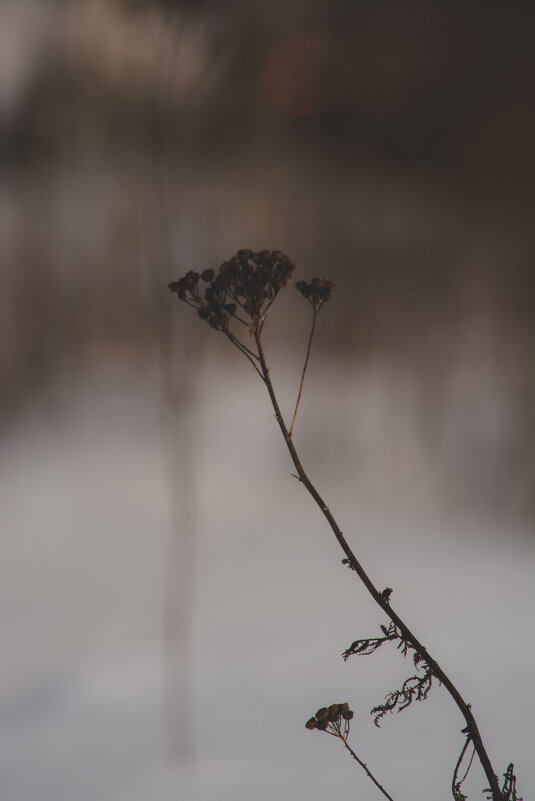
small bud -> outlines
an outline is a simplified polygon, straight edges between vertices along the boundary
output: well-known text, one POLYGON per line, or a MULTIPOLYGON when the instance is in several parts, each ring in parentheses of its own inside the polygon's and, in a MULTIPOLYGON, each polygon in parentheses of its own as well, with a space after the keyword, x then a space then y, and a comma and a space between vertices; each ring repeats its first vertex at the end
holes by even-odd
POLYGON ((327 719, 328 715, 328 711, 329 711, 327 707, 323 707, 323 708, 318 709, 316 713, 316 718, 318 721, 322 721, 327 719))
POLYGON ((305 725, 307 729, 312 730, 316 728, 317 724, 316 719, 313 717, 307 721, 305 725))
POLYGON ((207 282, 211 282, 213 279, 215 274, 213 269, 210 268, 205 270, 201 273, 201 277, 203 281, 207 282))

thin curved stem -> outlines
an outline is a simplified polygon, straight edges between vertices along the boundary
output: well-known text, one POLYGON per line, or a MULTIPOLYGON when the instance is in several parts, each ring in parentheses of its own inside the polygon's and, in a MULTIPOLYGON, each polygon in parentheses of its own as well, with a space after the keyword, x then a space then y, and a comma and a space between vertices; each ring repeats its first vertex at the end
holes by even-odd
POLYGON ((344 746, 352 756, 364 770, 368 776, 380 791, 389 801, 393 801, 393 799, 387 791, 382 786, 377 780, 371 772, 365 763, 363 762, 349 745, 345 737, 341 736, 340 738, 343 742, 344 746))
POLYGON ((243 352, 249 354, 253 358, 259 361, 259 356, 250 349, 245 345, 241 341, 237 336, 230 331, 228 327, 224 329, 224 332, 233 343, 243 352))
POLYGON ((264 376, 255 363, 253 359, 259 360, 259 356, 251 351, 233 334, 227 329, 223 329, 223 332, 229 339, 248 360, 250 362, 262 381, 264 381, 264 376))
POLYGON ((467 767, 462 779, 457 779, 464 756, 471 741, 470 735, 468 736, 456 764, 453 775, 452 782, 452 794, 455 801, 459 801, 459 799, 464 797, 461 793, 460 788, 467 777, 472 765, 473 759, 476 752, 475 747, 474 747, 467 767))
POLYGON ((322 512, 348 560, 350 566, 357 574, 375 601, 400 630, 404 638, 429 666, 434 676, 444 685, 465 719, 470 736, 488 781, 493 801, 504 801, 497 778, 483 743, 476 721, 469 707, 453 683, 399 616, 393 610, 387 598, 383 597, 374 585, 350 547, 330 510, 304 470, 281 412, 273 386, 263 349, 260 333, 256 331, 255 336, 263 379, 268 391, 274 412, 299 479, 304 485, 322 512))
POLYGON ((317 316, 317 312, 316 308, 313 308, 313 317, 311 329, 309 336, 307 350, 304 364, 301 376, 297 399, 293 416, 289 431, 289 436, 292 436, 294 426, 298 411, 303 389, 304 381, 307 369, 311 351, 311 347, 314 334, 317 316))
POLYGON ((250 326, 249 325, 246 320, 243 319, 238 315, 234 311, 233 317, 236 321, 248 328, 250 326))

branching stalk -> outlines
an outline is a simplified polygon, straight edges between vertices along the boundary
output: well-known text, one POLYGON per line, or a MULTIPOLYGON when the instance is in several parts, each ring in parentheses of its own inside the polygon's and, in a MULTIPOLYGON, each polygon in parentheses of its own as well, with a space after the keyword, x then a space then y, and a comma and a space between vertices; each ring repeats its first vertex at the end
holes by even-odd
POLYGON ((280 409, 271 379, 264 352, 260 334, 256 331, 255 338, 264 382, 267 388, 277 421, 299 478, 322 512, 347 558, 352 569, 356 572, 370 594, 384 612, 400 630, 404 638, 430 667, 434 676, 444 685, 461 712, 466 722, 468 731, 489 783, 493 801, 503 801, 498 781, 485 748, 475 719, 468 704, 464 700, 453 683, 390 605, 389 601, 378 591, 351 549, 329 508, 305 472, 280 409))
MULTIPOLYGON (((299 408, 309 361, 317 314, 330 297, 334 285, 329 280, 313 278, 310 282, 298 281, 294 286, 312 306, 314 314, 293 416, 289 428, 284 420, 271 379, 262 344, 261 333, 268 313, 279 292, 289 281, 294 268, 293 261, 279 251, 254 251, 243 249, 221 266, 217 275, 211 267, 200 274, 191 270, 178 280, 169 284, 169 289, 194 309, 212 328, 225 334, 228 338, 248 360, 266 386, 274 412, 299 480, 305 487, 320 509, 345 555, 343 561, 357 574, 372 597, 393 624, 388 629, 382 626, 384 637, 357 641, 344 653, 346 657, 354 653, 373 653, 385 640, 397 640, 405 656, 409 647, 415 651, 414 662, 417 668, 423 662, 424 672, 406 679, 401 690, 391 693, 387 702, 374 710, 380 716, 396 707, 403 709, 415 699, 422 700, 427 696, 433 677, 443 684, 461 712, 466 723, 466 742, 454 772, 453 789, 456 800, 462 797, 460 786, 464 780, 458 781, 457 777, 469 743, 473 744, 489 783, 490 801, 521 801, 516 794, 516 779, 512 764, 507 768, 503 790, 501 790, 471 709, 450 679, 390 605, 391 587, 378 591, 351 549, 329 508, 303 468, 293 441, 293 431, 299 408), (257 352, 243 343, 228 327, 233 319, 247 326, 247 321, 237 314, 238 308, 249 320, 249 333, 254 339, 257 352)), ((345 742, 346 747, 361 764, 358 758, 345 742)))
POLYGON ((293 430, 298 411, 303 389, 304 381, 307 369, 311 351, 312 342, 314 334, 317 316, 317 309, 313 307, 313 316, 310 334, 309 335, 307 351, 301 376, 297 399, 293 416, 289 431, 289 436, 292 437, 293 430))

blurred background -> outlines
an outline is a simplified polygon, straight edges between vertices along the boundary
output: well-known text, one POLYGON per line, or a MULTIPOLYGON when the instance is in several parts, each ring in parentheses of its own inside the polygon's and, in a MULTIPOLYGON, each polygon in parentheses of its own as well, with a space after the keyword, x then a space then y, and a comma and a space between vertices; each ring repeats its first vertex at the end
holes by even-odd
MULTIPOLYGON (((332 740, 303 727, 318 707, 345 699, 355 708, 354 747, 395 798, 448 798, 452 770, 463 743, 463 721, 439 687, 427 703, 374 727, 367 712, 411 672, 397 651, 343 663, 340 654, 357 636, 373 636, 383 619, 347 570, 316 509, 295 480, 262 385, 245 360, 166 290, 187 269, 216 268, 240 248, 283 250, 296 262, 296 278, 324 277, 335 282, 334 296, 322 313, 295 435, 304 463, 376 584, 395 588, 392 603, 471 701, 497 772, 516 762, 521 795, 535 784, 533 666, 535 427, 534 139, 535 135, 533 13, 528 3, 379 0, 176 0, 3 0, 0 9, 0 610, 3 652, 0 668, 0 782, 4 801, 60 801, 313 799, 349 791, 371 799, 375 790, 332 740)), ((290 286, 278 301, 266 331, 269 358, 284 408, 292 410, 310 325, 309 308, 290 286)), ((486 781, 474 766, 472 788, 477 796, 486 781)))

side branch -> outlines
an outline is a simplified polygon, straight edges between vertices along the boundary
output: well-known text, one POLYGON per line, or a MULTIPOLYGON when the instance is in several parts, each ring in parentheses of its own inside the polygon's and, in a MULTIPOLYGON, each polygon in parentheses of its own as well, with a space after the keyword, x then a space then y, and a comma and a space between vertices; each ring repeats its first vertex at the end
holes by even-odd
POLYGON ((297 399, 293 416, 289 432, 289 436, 292 437, 293 430, 298 411, 303 389, 304 381, 310 356, 313 337, 314 335, 317 316, 317 309, 313 307, 313 316, 311 330, 309 335, 308 344, 305 360, 301 376, 297 399))
POLYGON ((452 780, 452 794, 455 801, 466 801, 467 797, 461 790, 461 786, 466 779, 470 770, 474 756, 476 752, 474 747, 467 767, 462 778, 458 778, 460 769, 466 752, 471 742, 471 737, 468 735, 455 767, 452 780))

